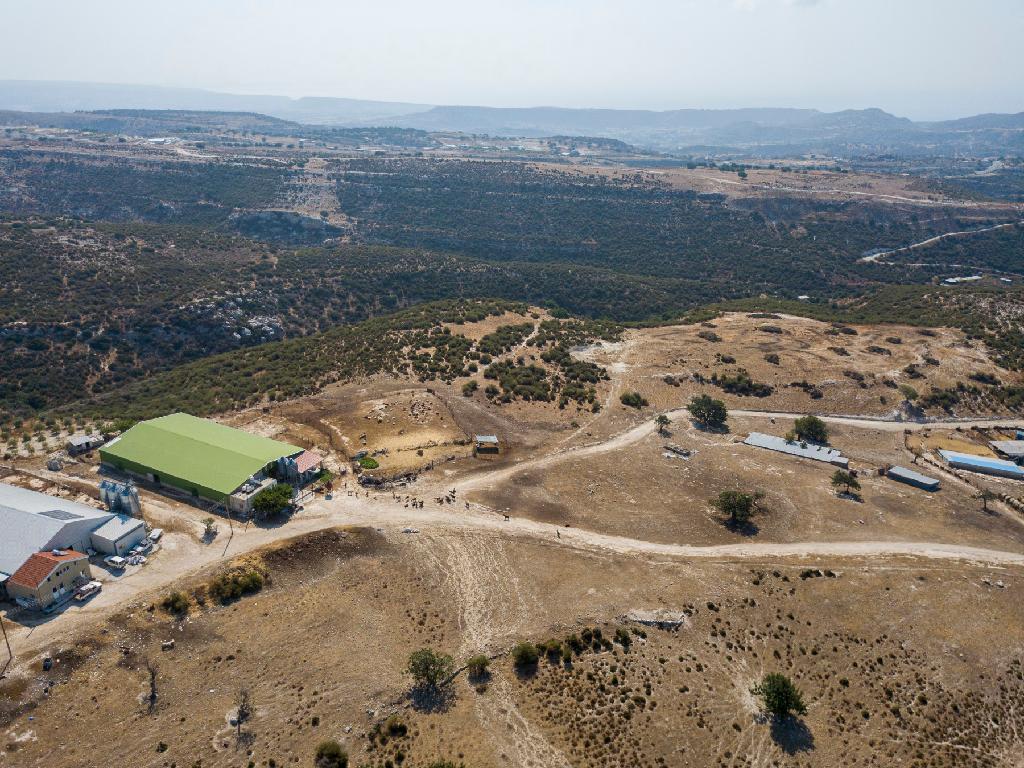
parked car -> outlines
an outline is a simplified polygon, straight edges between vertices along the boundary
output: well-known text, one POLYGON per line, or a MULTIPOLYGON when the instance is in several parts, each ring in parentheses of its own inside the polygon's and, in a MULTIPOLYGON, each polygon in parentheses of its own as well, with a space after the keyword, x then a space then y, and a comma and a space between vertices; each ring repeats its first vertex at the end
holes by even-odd
POLYGON ((148 538, 152 542, 158 542, 163 534, 163 530, 160 528, 155 528, 150 531, 148 538))
POLYGON ((102 587, 101 582, 93 580, 79 587, 76 590, 74 594, 74 599, 78 601, 84 601, 101 591, 102 587))
POLYGON ((123 557, 112 555, 104 558, 103 562, 114 569, 124 569, 129 562, 123 557))

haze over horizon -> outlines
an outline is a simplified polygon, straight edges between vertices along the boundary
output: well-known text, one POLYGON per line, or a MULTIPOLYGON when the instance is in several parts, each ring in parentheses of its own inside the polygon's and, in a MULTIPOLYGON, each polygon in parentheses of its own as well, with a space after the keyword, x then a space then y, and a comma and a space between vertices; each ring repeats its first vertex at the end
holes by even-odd
POLYGON ((1024 48, 1017 43, 1024 28, 1024 6, 1012 0, 984 0, 969 6, 958 0, 904 0, 896 6, 884 0, 638 0, 627 14, 612 0, 524 0, 513 11, 497 3, 447 0, 428 6, 408 0, 395 0, 370 8, 360 4, 302 0, 286 5, 265 0, 225 0, 214 6, 193 0, 153 9, 123 0, 108 0, 99 7, 59 0, 44 7, 24 5, 5 10, 10 27, 26 33, 9 36, 0 54, 0 79, 160 85, 255 95, 319 96, 435 104, 510 107, 550 106, 629 109, 801 107, 830 111, 875 107, 916 120, 940 120, 987 112, 1024 111, 1024 48))

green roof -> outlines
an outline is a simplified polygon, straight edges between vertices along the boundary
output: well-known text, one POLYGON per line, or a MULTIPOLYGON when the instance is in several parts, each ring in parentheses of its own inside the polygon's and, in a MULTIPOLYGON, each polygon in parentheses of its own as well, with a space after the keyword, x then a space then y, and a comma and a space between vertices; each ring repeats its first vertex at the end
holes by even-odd
POLYGON ((180 479, 225 495, 232 493, 250 477, 281 457, 293 455, 304 450, 299 447, 182 413, 175 413, 137 424, 102 448, 101 455, 105 461, 121 459, 134 465, 142 466, 159 475, 180 479))

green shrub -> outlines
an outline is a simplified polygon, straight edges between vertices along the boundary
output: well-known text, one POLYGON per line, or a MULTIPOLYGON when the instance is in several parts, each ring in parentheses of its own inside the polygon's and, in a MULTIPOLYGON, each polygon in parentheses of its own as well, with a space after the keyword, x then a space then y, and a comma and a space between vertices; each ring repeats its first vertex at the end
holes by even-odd
POLYGON ((378 461, 372 457, 368 456, 363 456, 358 463, 363 469, 370 470, 378 469, 380 465, 378 461))
POLYGON ((806 713, 806 707, 803 701, 801 693, 787 676, 779 673, 770 673, 751 689, 751 693, 762 698, 766 709, 774 715, 782 718, 794 713, 802 715, 806 713))
POLYGON ((471 678, 476 679, 482 678, 487 674, 490 663, 489 657, 484 654, 477 654, 468 659, 466 664, 468 673, 471 678))
POLYGON ((453 669, 453 661, 451 656, 438 653, 429 648, 425 648, 414 652, 409 656, 406 672, 413 677, 417 685, 424 685, 435 688, 451 674, 453 669))
POLYGON ((641 395, 637 392, 631 391, 620 394, 620 401, 624 406, 640 409, 649 405, 648 401, 641 395))
POLYGON ((540 654, 538 648, 532 643, 526 641, 522 641, 515 645, 512 651, 512 659, 517 670, 525 671, 537 666, 540 654))
POLYGON ((293 493, 293 489, 291 485, 284 483, 279 483, 258 493, 253 499, 253 510, 256 520, 264 520, 271 519, 279 515, 290 505, 293 493))
POLYGON ((345 749, 335 740, 327 740, 320 743, 316 748, 314 764, 315 768, 347 768, 348 764, 348 755, 345 749))
POLYGON ((186 594, 180 591, 174 591, 164 598, 160 606, 168 612, 177 616, 183 615, 188 612, 189 606, 189 600, 186 594))

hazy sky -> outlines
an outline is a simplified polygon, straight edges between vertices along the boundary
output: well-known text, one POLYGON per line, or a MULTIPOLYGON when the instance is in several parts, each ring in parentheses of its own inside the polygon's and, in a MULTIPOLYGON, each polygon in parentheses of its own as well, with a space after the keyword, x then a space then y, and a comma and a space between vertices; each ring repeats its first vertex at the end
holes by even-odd
POLYGON ((1024 112, 1024 0, 447 0, 73 0, 0 0, 4 32, 0 49, 0 79, 40 79, 192 86, 232 92, 335 96, 430 103, 511 106, 546 105, 655 108, 759 106, 801 106, 833 109, 875 106, 912 118, 943 118, 987 111, 1024 112))

